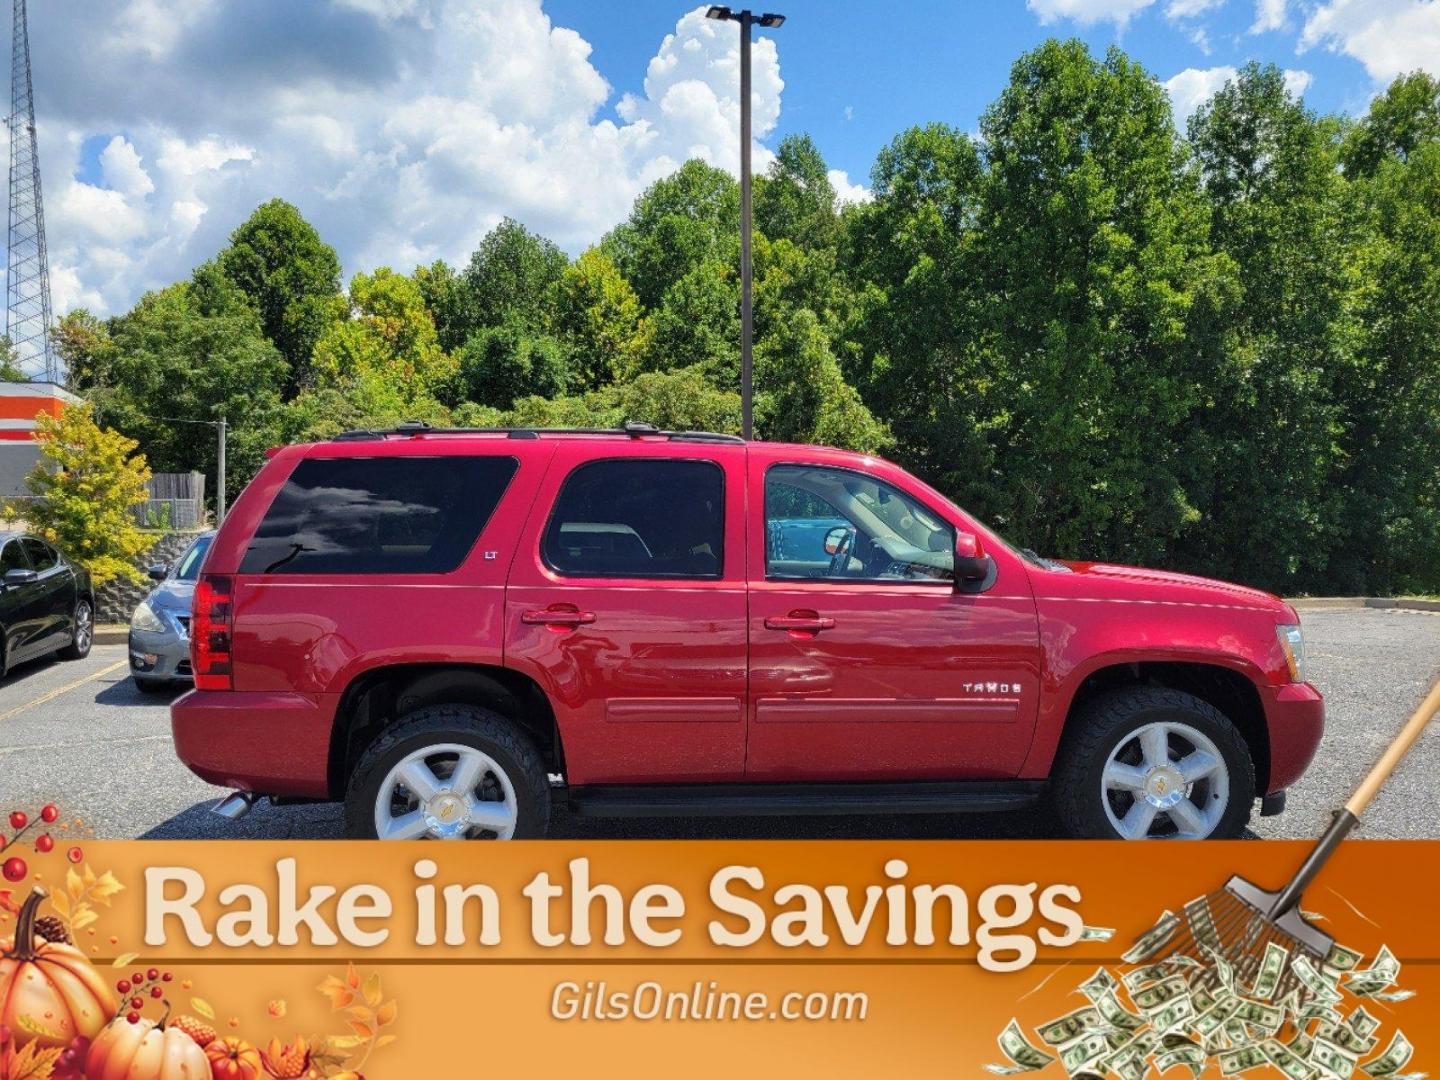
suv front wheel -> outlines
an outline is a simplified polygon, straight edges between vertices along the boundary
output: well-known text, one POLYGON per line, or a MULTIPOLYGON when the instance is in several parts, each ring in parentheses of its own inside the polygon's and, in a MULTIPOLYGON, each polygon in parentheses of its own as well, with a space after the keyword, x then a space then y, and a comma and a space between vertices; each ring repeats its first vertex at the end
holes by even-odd
POLYGON ((543 837, 548 822, 550 801, 548 774, 534 744, 500 714, 475 706, 454 704, 425 707, 406 714, 366 749, 354 771, 347 790, 345 811, 348 835, 368 839, 515 839, 543 837))
POLYGON ((1071 723, 1052 778, 1053 800, 1065 830, 1076 837, 1118 839, 1195 839, 1236 837, 1248 822, 1255 795, 1254 765, 1247 743, 1234 724, 1210 704, 1190 694, 1166 688, 1136 686, 1109 692, 1087 703, 1071 723))

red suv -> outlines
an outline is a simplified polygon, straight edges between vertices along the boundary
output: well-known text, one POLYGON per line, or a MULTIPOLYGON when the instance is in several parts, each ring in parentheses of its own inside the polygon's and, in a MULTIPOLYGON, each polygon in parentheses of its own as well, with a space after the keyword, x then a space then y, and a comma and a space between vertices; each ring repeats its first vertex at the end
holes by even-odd
POLYGON ((1173 573, 1045 559, 1010 546, 939 493, 892 464, 856 453, 630 425, 619 431, 439 430, 416 424, 279 449, 237 501, 210 548, 193 601, 193 689, 172 706, 177 754, 202 779, 239 790, 228 802, 243 809, 257 796, 344 801, 349 832, 363 838, 543 836, 554 799, 576 813, 618 815, 803 814, 1014 809, 1048 793, 1066 829, 1081 837, 1230 837, 1244 828, 1256 799, 1272 814, 1311 760, 1323 729, 1323 699, 1305 680, 1297 613, 1280 599, 1252 589, 1173 573))

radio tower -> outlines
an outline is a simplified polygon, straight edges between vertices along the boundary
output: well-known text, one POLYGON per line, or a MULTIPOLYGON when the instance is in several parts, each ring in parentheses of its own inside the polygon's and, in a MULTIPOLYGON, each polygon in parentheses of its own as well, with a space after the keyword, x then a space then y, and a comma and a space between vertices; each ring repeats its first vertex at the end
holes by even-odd
POLYGON ((13 0, 12 73, 12 110, 8 120, 10 148, 6 332, 20 367, 33 379, 58 382, 58 368, 49 333, 52 316, 39 161, 36 136, 26 0, 13 0))

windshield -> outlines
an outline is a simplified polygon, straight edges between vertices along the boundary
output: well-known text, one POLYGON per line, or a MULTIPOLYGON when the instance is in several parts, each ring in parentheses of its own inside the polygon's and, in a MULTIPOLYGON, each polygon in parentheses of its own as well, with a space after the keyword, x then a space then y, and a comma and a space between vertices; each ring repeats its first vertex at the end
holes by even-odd
POLYGON ((206 552, 214 536, 206 535, 196 539, 186 551, 177 565, 173 575, 179 580, 186 581, 194 581, 198 579, 201 566, 206 552))

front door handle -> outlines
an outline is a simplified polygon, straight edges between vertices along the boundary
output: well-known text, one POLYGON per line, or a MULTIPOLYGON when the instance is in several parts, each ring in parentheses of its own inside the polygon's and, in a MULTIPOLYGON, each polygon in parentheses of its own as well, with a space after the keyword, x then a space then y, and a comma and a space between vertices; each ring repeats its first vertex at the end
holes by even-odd
POLYGON ((529 625, 541 625, 553 628, 572 628, 593 623, 597 620, 594 612, 578 610, 571 605, 524 611, 521 616, 522 623, 529 625))
POLYGON ((820 616, 817 612, 796 610, 785 616, 773 616, 765 618, 764 626, 768 629, 813 635, 821 631, 833 629, 836 623, 834 618, 820 616))

